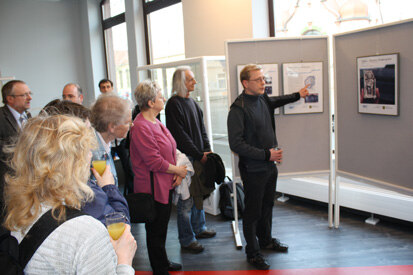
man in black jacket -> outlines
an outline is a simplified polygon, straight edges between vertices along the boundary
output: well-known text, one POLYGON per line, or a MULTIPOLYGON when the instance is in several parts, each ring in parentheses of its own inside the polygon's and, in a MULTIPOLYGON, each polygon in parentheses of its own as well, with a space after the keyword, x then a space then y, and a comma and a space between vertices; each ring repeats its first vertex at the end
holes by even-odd
MULTIPOLYGON (((203 114, 201 109, 195 101, 188 95, 195 90, 196 81, 190 67, 178 67, 174 73, 173 78, 173 91, 174 95, 168 100, 165 110, 166 116, 166 125, 173 136, 177 143, 177 148, 189 158, 191 162, 200 161, 204 166, 207 160, 207 155, 211 152, 209 140, 206 131, 203 120, 203 114)), ((210 238, 216 235, 215 231, 207 229, 204 210, 198 209, 195 205, 192 197, 183 199, 179 198, 177 206, 177 213, 178 231, 181 248, 185 251, 196 253, 202 252, 205 248, 196 240, 200 238, 210 238)))
POLYGON ((279 242, 280 241, 272 237, 272 214, 278 171, 274 162, 281 163, 283 151, 277 148, 277 142, 275 131, 274 109, 296 101, 308 94, 307 85, 298 92, 293 94, 275 97, 268 97, 265 93, 265 78, 261 66, 251 64, 244 67, 240 74, 241 82, 244 88, 243 92, 234 102, 231 106, 227 122, 230 149, 239 156, 239 169, 244 186, 245 198, 245 209, 243 215, 243 231, 246 242, 247 261, 259 269, 268 269, 270 265, 260 253, 260 249, 268 249, 280 252, 288 251, 288 246, 279 242))
POLYGON ((30 102, 32 99, 32 93, 24 81, 18 80, 13 80, 6 83, 2 88, 2 97, 4 106, 0 108, 0 186, 0 222, 3 220, 1 219, 4 203, 3 198, 4 176, 8 169, 6 162, 8 155, 3 151, 4 147, 12 143, 19 133, 22 126, 32 115, 27 111, 30 107, 30 102))

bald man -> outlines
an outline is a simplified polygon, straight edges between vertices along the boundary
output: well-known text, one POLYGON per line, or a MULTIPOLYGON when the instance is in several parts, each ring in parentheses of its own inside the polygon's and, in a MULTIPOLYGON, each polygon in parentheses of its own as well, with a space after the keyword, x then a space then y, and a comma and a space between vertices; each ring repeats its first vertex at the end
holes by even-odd
POLYGON ((68 83, 70 84, 66 84, 63 89, 62 96, 63 100, 67 100, 75 103, 82 104, 83 102, 83 92, 79 85, 74 83, 68 83))

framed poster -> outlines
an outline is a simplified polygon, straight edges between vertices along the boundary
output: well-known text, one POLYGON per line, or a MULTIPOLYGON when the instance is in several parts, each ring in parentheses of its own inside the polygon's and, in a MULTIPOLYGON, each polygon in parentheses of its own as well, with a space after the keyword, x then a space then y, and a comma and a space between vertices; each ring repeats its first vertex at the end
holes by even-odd
POLYGON ((306 85, 309 92, 309 95, 293 103, 284 106, 284 113, 287 114, 312 113, 318 113, 323 112, 323 73, 322 62, 304 62, 300 63, 283 63, 283 86, 285 95, 297 92, 306 85))
POLYGON ((393 54, 379 55, 372 56, 360 57, 357 58, 358 100, 358 109, 359 113, 365 113, 387 115, 398 115, 399 98, 398 95, 398 53, 393 54))
MULTIPOLYGON (((269 96, 278 96, 280 95, 279 88, 279 79, 278 64, 257 64, 260 65, 263 69, 263 71, 265 79, 265 92, 269 96)), ((242 94, 243 88, 242 84, 240 80, 240 73, 242 70, 246 65, 247 64, 243 65, 237 65, 238 90, 238 94, 242 94)), ((279 108, 278 108, 274 110, 274 114, 279 114, 279 108)))

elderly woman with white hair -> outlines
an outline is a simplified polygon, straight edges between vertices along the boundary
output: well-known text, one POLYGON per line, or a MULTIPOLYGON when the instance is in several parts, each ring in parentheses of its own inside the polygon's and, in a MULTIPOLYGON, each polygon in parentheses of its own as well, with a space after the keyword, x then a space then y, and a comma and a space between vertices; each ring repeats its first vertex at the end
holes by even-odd
POLYGON ((179 185, 187 173, 186 166, 177 166, 176 161, 176 143, 169 131, 156 117, 164 107, 165 100, 163 96, 160 88, 156 82, 147 80, 140 83, 136 89, 134 95, 137 102, 140 107, 141 111, 134 120, 131 130, 131 145, 130 145, 132 168, 134 173, 134 193, 152 193, 151 188, 151 177, 153 177, 155 206, 157 214, 153 222, 149 222, 145 224, 147 244, 149 258, 154 274, 159 275, 170 274, 167 272, 181 269, 181 265, 169 261, 166 253, 165 244, 167 235, 167 231, 171 210, 171 203, 173 190, 175 186, 179 185))
POLYGON ((99 173, 94 173, 94 177, 88 183, 95 193, 95 199, 86 205, 82 210, 105 223, 105 215, 115 212, 121 212, 130 220, 128 205, 125 199, 120 192, 117 186, 118 180, 114 162, 111 153, 111 143, 117 138, 125 138, 130 128, 131 122, 131 115, 130 102, 122 98, 115 94, 106 94, 100 96, 92 107, 91 112, 91 123, 95 130, 95 134, 98 142, 98 148, 94 151, 104 152, 107 157, 106 169, 100 178, 99 173), (113 180, 109 181, 100 179, 107 177, 107 174, 113 174, 113 180), (111 171, 105 171, 109 169, 111 171))

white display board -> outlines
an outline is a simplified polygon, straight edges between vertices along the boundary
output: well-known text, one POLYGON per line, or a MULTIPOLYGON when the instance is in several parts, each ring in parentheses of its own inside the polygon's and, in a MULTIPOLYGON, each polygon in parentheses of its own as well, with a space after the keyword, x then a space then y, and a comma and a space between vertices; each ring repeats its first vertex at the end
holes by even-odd
POLYGON ((360 57, 357 58, 357 72, 359 80, 358 83, 358 111, 361 113, 366 113, 388 115, 398 115, 398 108, 399 104, 398 99, 398 59, 399 55, 396 52, 395 54, 379 55, 360 57))
POLYGON ((284 107, 284 113, 287 114, 310 113, 318 113, 323 112, 323 75, 322 62, 300 62, 298 63, 286 63, 282 64, 283 70, 283 86, 284 94, 291 94, 297 92, 306 85, 309 92, 309 95, 294 103, 289 104, 284 107))

